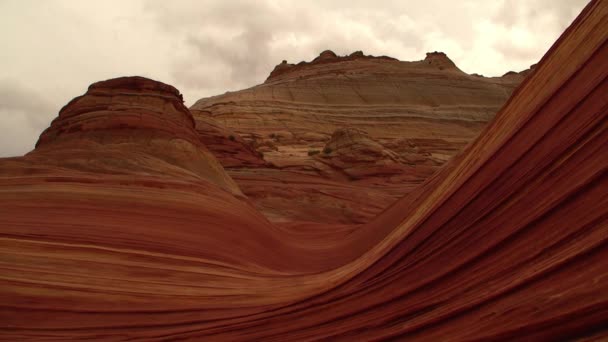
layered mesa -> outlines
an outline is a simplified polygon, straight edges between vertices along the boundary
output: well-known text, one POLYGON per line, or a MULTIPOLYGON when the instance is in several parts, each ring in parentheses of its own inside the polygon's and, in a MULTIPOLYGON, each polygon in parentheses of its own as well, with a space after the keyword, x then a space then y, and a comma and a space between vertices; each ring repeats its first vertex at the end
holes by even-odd
MULTIPOLYGON (((360 225, 298 223, 277 225, 269 221, 253 205, 205 146, 190 111, 184 107, 177 91, 168 85, 135 76, 94 83, 85 94, 68 104, 41 137, 35 150, 23 157, 3 159, 0 164, 0 326, 0 337, 5 340, 130 339, 153 340, 185 339, 228 340, 368 340, 393 339, 450 340, 590 340, 607 338, 608 298, 608 188, 606 147, 608 140, 608 1, 592 1, 548 52, 475 141, 436 174, 367 223, 360 225)), ((332 138, 336 148, 353 137, 368 139, 351 130, 332 138)), ((288 77, 287 71, 272 77, 288 77)))

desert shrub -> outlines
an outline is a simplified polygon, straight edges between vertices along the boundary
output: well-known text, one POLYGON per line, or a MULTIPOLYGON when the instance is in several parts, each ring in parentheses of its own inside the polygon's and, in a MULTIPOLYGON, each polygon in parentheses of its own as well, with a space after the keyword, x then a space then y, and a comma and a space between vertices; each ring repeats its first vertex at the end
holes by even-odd
POLYGON ((233 135, 229 135, 228 139, 229 137, 229 140, 234 141, 235 141, 235 136, 233 135))
POLYGON ((329 154, 332 153, 333 150, 329 147, 325 147, 323 150, 324 155, 325 154, 329 154))
POLYGON ((308 152, 308 156, 312 156, 320 153, 320 151, 318 150, 309 150, 308 152))

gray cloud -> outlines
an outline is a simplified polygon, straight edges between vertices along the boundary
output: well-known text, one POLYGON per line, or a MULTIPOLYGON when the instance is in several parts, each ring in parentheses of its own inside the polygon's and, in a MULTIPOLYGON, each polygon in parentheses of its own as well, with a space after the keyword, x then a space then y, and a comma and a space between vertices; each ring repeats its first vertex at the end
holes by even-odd
POLYGON ((84 92, 89 84, 99 80, 126 75, 141 75, 172 84, 182 91, 187 104, 193 104, 197 99, 247 87, 263 82, 274 66, 284 59, 293 62, 312 59, 326 48, 342 55, 361 49, 368 54, 392 56, 404 60, 421 60, 427 51, 445 51, 464 72, 501 75, 510 70, 521 70, 536 62, 586 4, 587 0, 464 0, 460 1, 428 0, 379 1, 357 0, 311 1, 241 0, 183 0, 179 1, 147 0, 89 2, 65 0, 0 0, 0 62, 5 80, 0 87, 0 137, 0 156, 20 154, 31 149, 38 136, 65 103, 84 92))
POLYGON ((588 2, 587 0, 538 0, 534 1, 524 0, 504 0, 492 18, 495 28, 500 31, 505 39, 496 39, 492 45, 506 60, 528 60, 539 59, 549 46, 543 39, 553 32, 562 32, 588 2), (538 48, 543 47, 544 51, 538 48))
POLYGON ((53 105, 47 101, 34 91, 25 87, 21 84, 10 80, 0 80, 0 127, 2 127, 2 134, 0 134, 0 141, 1 151, 4 156, 12 156, 24 154, 32 149, 35 141, 32 137, 37 137, 48 124, 54 115, 49 115, 53 110, 53 105))
POLYGON ((182 1, 169 5, 163 0, 147 0, 144 9, 155 17, 163 31, 179 39, 186 54, 170 63, 170 72, 177 86, 184 86, 187 100, 190 91, 199 97, 229 90, 235 90, 262 82, 275 65, 284 59, 293 62, 313 59, 321 50, 330 49, 342 55, 358 50, 377 55, 388 55, 404 60, 421 60, 427 51, 445 51, 463 70, 492 76, 501 75, 510 70, 522 70, 537 62, 550 45, 585 5, 586 0, 535 0, 470 1, 446 2, 442 0, 373 2, 358 0, 311 1, 304 4, 295 2, 257 1, 182 1))
POLYGON ((555 23, 567 23, 573 19, 583 8, 589 1, 587 0, 537 0, 533 1, 525 0, 503 0, 499 9, 492 17, 495 22, 503 24, 507 26, 525 25, 527 26, 535 23, 539 17, 546 16, 553 16, 557 19, 555 23))

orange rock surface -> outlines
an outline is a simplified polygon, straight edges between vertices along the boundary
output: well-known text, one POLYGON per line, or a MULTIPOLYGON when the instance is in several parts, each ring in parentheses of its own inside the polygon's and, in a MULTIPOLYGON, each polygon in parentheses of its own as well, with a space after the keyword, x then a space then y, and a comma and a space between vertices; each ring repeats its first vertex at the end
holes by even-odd
MULTIPOLYGON (((248 201, 201 142, 190 113, 183 105, 175 88, 144 78, 121 78, 93 84, 85 95, 70 102, 41 137, 36 149, 23 157, 0 160, 0 339, 9 341, 94 339, 113 340, 211 340, 215 341, 372 340, 600 340, 608 338, 608 156, 605 152, 608 140, 608 1, 592 1, 547 53, 476 140, 423 184, 362 226, 303 222, 272 224, 248 201)), ((355 132, 341 132, 328 144, 337 146, 351 137, 367 146, 376 146, 371 132, 367 138, 355 132)))

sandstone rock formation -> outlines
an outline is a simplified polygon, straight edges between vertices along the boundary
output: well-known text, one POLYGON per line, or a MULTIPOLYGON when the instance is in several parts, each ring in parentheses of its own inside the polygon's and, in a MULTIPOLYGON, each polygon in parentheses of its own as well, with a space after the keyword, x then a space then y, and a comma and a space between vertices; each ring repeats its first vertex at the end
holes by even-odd
POLYGON ((365 223, 389 204, 418 186, 474 138, 502 105, 516 86, 525 78, 519 73, 492 78, 469 75, 461 71, 443 52, 429 52, 424 60, 415 62, 402 62, 393 58, 368 56, 359 50, 347 56, 339 56, 331 51, 325 51, 312 61, 293 64, 284 61, 275 67, 265 83, 252 88, 200 100, 190 108, 197 121, 211 119, 240 137, 258 152, 263 152, 266 164, 235 161, 223 146, 208 145, 243 191, 267 217, 274 221, 305 221, 345 223, 365 223), (336 155, 325 159, 322 151, 334 132, 344 127, 365 131, 380 153, 377 160, 371 160, 372 154, 350 160, 346 166, 336 155), (270 190, 268 184, 275 184, 270 190))
POLYGON ((331 166, 333 170, 338 170, 346 175, 350 179, 365 179, 374 176, 384 176, 402 174, 407 173, 411 169, 414 164, 370 138, 367 133, 361 130, 352 128, 343 128, 335 131, 319 155, 321 159, 331 166))
POLYGON ((241 196, 199 140, 188 112, 173 87, 142 78, 124 78, 100 82, 65 107, 42 137, 35 151, 23 157, 0 159, 0 339, 12 341, 35 340, 202 340, 225 341, 256 340, 493 340, 603 340, 608 338, 607 316, 608 300, 608 154, 604 153, 608 140, 608 1, 593 0, 552 47, 479 137, 423 184, 363 226, 298 222, 271 224, 241 196))
POLYGON ((208 150, 202 145, 194 128, 194 119, 185 106, 178 91, 171 86, 140 77, 124 77, 92 84, 84 95, 74 99, 61 110, 59 115, 41 135, 35 150, 22 159, 14 159, 15 164, 36 164, 34 174, 55 173, 57 168, 78 172, 103 175, 122 175, 167 178, 201 180, 213 183, 234 194, 242 195, 238 187, 208 150))

